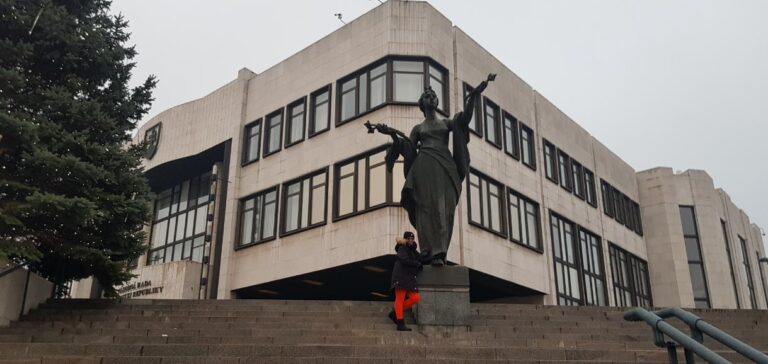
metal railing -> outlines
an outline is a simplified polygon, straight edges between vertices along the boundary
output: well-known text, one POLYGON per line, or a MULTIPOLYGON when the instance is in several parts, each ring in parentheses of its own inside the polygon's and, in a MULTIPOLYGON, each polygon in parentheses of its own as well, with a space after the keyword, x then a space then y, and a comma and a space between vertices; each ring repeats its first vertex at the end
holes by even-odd
POLYGON ((691 313, 680 308, 669 308, 651 312, 641 308, 634 308, 624 313, 624 319, 628 321, 644 321, 653 329, 654 343, 660 347, 667 348, 670 363, 677 363, 677 346, 683 346, 686 363, 691 364, 695 362, 693 353, 711 363, 729 363, 729 361, 703 345, 704 333, 719 342, 738 353, 758 363, 768 363, 768 356, 735 338, 691 313), (692 331, 690 337, 681 331, 664 321, 664 318, 676 317, 688 325, 692 331), (675 341, 665 341, 664 334, 675 341))

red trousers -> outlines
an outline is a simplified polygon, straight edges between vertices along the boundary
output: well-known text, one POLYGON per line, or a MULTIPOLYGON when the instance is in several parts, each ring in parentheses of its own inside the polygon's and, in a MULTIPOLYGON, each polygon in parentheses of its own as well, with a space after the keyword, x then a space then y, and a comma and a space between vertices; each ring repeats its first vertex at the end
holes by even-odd
POLYGON ((411 308, 411 307, 419 302, 420 298, 418 291, 412 291, 401 288, 395 288, 395 298, 394 309, 396 316, 398 320, 403 320, 403 311, 411 308))

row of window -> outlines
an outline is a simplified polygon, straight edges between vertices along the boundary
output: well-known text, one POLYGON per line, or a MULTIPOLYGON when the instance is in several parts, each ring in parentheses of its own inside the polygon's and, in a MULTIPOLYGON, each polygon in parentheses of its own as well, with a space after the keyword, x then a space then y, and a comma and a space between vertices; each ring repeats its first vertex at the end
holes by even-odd
MULTIPOLYGON (((608 300, 601 237, 551 211, 550 218, 556 281, 557 303, 561 305, 608 305, 608 300)), ((631 306, 641 306, 648 307, 652 306, 648 271, 646 262, 609 242, 609 248, 613 290, 616 306, 624 307, 631 306)))
POLYGON ((202 261, 204 241, 205 237, 211 185, 211 172, 184 181, 159 193, 155 203, 148 259, 148 264, 153 264, 181 260, 202 261))
POLYGON ((640 209, 638 203, 631 199, 623 193, 605 181, 601 179, 601 187, 604 213, 608 216, 613 218, 618 222, 624 225, 629 229, 642 237, 643 231, 640 209))
MULTIPOLYGON (((328 180, 329 176, 328 167, 283 183, 281 188, 275 186, 242 199, 240 203, 240 228, 236 246, 242 247, 273 240, 277 235, 284 236, 323 225, 327 223, 328 180)), ((404 183, 402 161, 397 161, 392 173, 387 171, 385 161, 386 145, 335 164, 334 171, 333 218, 337 220, 399 202, 399 193, 404 183)))
POLYGON ((509 239, 516 243, 538 251, 542 251, 541 237, 539 221, 539 207, 537 203, 523 195, 504 185, 474 170, 470 170, 468 182, 468 212, 470 224, 474 225, 509 239))
POLYGON ((586 201, 590 206, 597 207, 595 180, 594 173, 550 142, 544 139, 543 151, 544 155, 545 171, 545 177, 554 183, 559 185, 579 198, 586 201))
MULTIPOLYGON (((447 72, 444 67, 429 59, 408 57, 386 57, 339 80, 336 85, 337 99, 336 126, 384 105, 392 103, 398 104, 417 105, 419 98, 427 85, 437 93, 439 102, 439 110, 447 115, 448 105, 448 85, 447 72)), ((245 126, 242 162, 245 165, 294 145, 323 132, 329 130, 331 117, 331 85, 327 85, 310 94, 308 98, 305 96, 245 126)))
MULTIPOLYGON (((481 137, 485 136, 487 142, 504 151, 508 155, 534 170, 536 169, 534 131, 511 114, 500 107, 488 98, 484 96, 482 105, 478 101, 475 105, 475 109, 469 124, 469 128, 472 132, 481 137), (483 119, 483 124, 476 121, 481 115, 483 119)), ((465 96, 472 91, 472 87, 464 82, 463 87, 465 96)))
POLYGON ((264 158, 281 150, 284 142, 286 148, 299 143, 305 139, 305 132, 311 137, 328 130, 330 126, 330 100, 331 86, 327 85, 309 95, 309 108, 307 112, 307 98, 303 97, 282 108, 275 111, 264 117, 264 123, 261 118, 245 126, 244 133, 244 143, 242 163, 247 164, 258 160, 263 149, 264 158), (309 120, 308 131, 305 127, 307 118, 309 120), (283 139, 283 129, 285 129, 285 134, 283 139), (262 147, 262 133, 264 134, 262 147))

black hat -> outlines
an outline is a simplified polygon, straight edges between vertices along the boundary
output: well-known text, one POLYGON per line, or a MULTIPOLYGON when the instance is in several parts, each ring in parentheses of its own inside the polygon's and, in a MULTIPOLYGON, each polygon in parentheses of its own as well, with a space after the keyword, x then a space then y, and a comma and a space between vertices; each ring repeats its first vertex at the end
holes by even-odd
POLYGON ((415 239, 415 236, 413 232, 408 231, 404 232, 403 237, 403 238, 407 238, 414 237, 415 239))

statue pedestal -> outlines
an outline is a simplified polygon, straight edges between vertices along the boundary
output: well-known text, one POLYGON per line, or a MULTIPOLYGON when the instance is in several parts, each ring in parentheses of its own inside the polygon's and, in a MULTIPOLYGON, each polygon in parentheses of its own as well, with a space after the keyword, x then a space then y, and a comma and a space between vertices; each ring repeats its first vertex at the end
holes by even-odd
POLYGON ((417 276, 420 301, 415 307, 416 322, 420 325, 457 326, 469 326, 470 311, 469 302, 469 283, 468 268, 461 266, 445 266, 437 267, 425 266, 422 272, 417 276))

